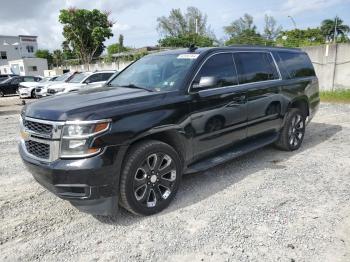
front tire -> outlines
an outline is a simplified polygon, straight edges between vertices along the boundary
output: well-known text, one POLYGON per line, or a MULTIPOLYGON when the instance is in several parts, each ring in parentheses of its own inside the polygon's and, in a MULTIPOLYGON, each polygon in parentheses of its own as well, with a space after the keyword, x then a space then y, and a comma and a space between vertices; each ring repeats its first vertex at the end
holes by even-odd
POLYGON ((31 94, 31 98, 36 98, 36 95, 35 90, 36 89, 32 90, 31 94))
POLYGON ((148 140, 132 146, 126 157, 121 175, 120 190, 120 203, 124 208, 133 213, 139 215, 152 215, 161 211, 168 206, 175 196, 179 186, 182 174, 182 167, 180 159, 177 152, 173 148, 167 144, 159 141, 152 140, 148 140))
POLYGON ((293 108, 288 111, 283 128, 281 129, 280 136, 278 140, 275 144, 278 148, 287 151, 293 151, 299 149, 303 141, 304 136, 305 132, 305 116, 299 109, 293 108))

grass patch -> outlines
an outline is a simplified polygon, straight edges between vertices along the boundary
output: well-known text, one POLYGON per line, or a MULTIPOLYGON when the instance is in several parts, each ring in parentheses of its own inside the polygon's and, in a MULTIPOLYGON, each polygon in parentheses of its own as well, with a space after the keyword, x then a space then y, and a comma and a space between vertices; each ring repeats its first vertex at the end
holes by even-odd
POLYGON ((350 89, 340 89, 342 90, 328 91, 320 91, 320 97, 322 102, 329 102, 346 103, 350 103, 350 89))

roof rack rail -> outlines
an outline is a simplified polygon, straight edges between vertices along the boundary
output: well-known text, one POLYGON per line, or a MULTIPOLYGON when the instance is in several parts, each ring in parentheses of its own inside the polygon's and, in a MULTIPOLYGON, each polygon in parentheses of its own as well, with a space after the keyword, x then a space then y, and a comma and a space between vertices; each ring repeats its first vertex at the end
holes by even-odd
POLYGON ((191 44, 188 49, 189 52, 194 52, 199 48, 194 45, 196 44, 191 44))

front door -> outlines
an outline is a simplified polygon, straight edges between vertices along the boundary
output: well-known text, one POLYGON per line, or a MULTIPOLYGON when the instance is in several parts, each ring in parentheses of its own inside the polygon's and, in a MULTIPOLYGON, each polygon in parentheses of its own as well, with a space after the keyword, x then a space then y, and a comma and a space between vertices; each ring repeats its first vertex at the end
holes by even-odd
POLYGON ((22 81, 21 77, 13 77, 15 78, 11 79, 7 88, 7 94, 16 94, 16 91, 17 93, 19 83, 22 81))
POLYGON ((194 157, 200 157, 244 139, 246 135, 247 109, 245 90, 237 86, 238 82, 237 75, 233 60, 232 53, 221 53, 213 55, 205 61, 192 82, 190 92, 193 96, 191 107, 191 126, 193 130, 193 147, 194 157), (201 87, 200 81, 207 78, 216 79, 211 86, 201 87))

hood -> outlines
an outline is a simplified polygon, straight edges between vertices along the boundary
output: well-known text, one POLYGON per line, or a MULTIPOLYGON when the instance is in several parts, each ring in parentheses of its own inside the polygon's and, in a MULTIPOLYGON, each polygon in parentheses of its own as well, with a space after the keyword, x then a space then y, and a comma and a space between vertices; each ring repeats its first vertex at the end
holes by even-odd
POLYGON ((39 82, 38 87, 43 88, 47 88, 51 86, 61 84, 65 82, 59 81, 49 81, 44 83, 40 83, 39 82))
POLYGON ((103 87, 101 88, 94 88, 82 90, 75 92, 62 95, 43 98, 26 106, 23 110, 23 113, 27 116, 40 119, 56 121, 77 120, 95 120, 116 117, 121 114, 131 113, 132 111, 143 110, 148 106, 151 107, 159 103, 154 102, 161 99, 166 95, 163 93, 151 92, 144 90, 120 87, 103 87))
POLYGON ((55 91, 55 89, 66 88, 75 86, 79 86, 82 84, 78 83, 70 83, 60 82, 62 83, 57 83, 49 86, 50 89, 54 89, 55 91))

